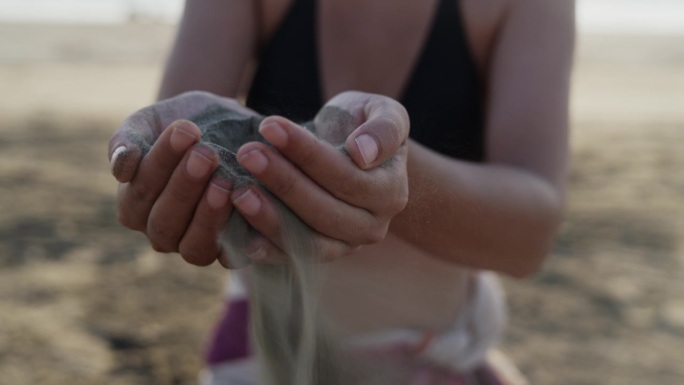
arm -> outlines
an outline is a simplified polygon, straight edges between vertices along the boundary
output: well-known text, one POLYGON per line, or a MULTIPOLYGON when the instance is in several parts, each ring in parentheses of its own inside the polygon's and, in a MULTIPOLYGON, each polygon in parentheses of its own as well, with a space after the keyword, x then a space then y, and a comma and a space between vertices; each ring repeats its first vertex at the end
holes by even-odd
MULTIPOLYGON (((272 201, 255 185, 232 192, 232 182, 211 173, 218 165, 217 155, 207 147, 195 144, 200 140, 199 127, 184 118, 195 115, 211 104, 218 104, 247 115, 255 113, 231 99, 204 92, 194 91, 161 101, 132 114, 115 133, 110 141, 109 153, 113 174, 119 182, 119 220, 125 226, 145 233, 156 251, 179 252, 190 264, 207 265, 217 259, 228 268, 228 258, 217 239, 233 208, 228 195, 248 221, 264 236, 252 240, 245 251, 252 260, 281 262, 284 257, 280 217, 272 201)), ((335 117, 321 118, 324 136, 339 134, 338 128, 344 130, 346 156, 336 147, 319 139, 300 126, 280 117, 269 117, 262 122, 260 131, 265 138, 289 157, 289 162, 276 150, 259 142, 246 143, 237 153, 238 160, 315 230, 313 241, 321 260, 330 260, 348 253, 358 245, 380 241, 387 231, 390 219, 404 208, 407 198, 406 157, 407 151, 408 117, 403 107, 391 99, 377 95, 349 92, 337 96, 327 104, 348 112, 348 125, 340 127, 335 117), (378 167, 390 158, 389 164, 378 167)))
POLYGON ((202 265, 212 263, 222 252, 217 241, 217 235, 229 216, 232 206, 229 201, 231 183, 211 176, 218 163, 216 154, 197 144, 200 138, 199 128, 187 121, 175 121, 193 116, 210 104, 218 103, 247 114, 253 113, 232 99, 222 98, 215 95, 236 96, 245 69, 255 50, 257 17, 253 0, 187 0, 179 31, 165 71, 159 96, 164 101, 145 108, 130 116, 114 134, 109 142, 109 156, 112 166, 112 172, 119 182, 118 201, 118 220, 127 227, 145 233, 156 250, 166 252, 180 252, 188 262, 202 265), (152 147, 143 158, 144 147, 152 147), (209 91, 214 94, 202 92, 185 92, 196 90, 209 91))
POLYGON ((512 0, 495 46, 487 80, 487 159, 485 164, 472 164, 443 157, 415 143, 410 143, 408 165, 410 198, 406 209, 392 221, 390 231, 437 256, 463 265, 500 271, 516 276, 524 276, 535 271, 548 251, 562 216, 567 155, 569 78, 574 41, 574 3, 566 0, 512 0))
MULTIPOLYGON (((274 148, 255 142, 244 144, 237 153, 237 159, 244 167, 314 230, 311 241, 316 249, 318 261, 331 261, 352 251, 361 245, 380 242, 388 231, 390 220, 405 207, 408 195, 406 164, 409 126, 407 112, 398 102, 383 96, 351 91, 338 94, 325 105, 342 112, 343 118, 335 112, 332 117, 319 113, 316 118, 317 133, 323 137, 344 145, 346 156, 337 148, 313 135, 298 125, 281 117, 268 117, 261 123, 260 132, 274 148)), ((263 236, 254 238, 247 247, 247 255, 253 260, 261 262, 281 262, 288 258, 284 251, 283 224, 277 209, 269 197, 256 185, 234 192, 232 201, 244 217, 263 236)))
MULTIPOLYGON (((485 164, 473 164, 445 157, 411 141, 406 162, 410 192, 406 209, 395 217, 367 207, 367 212, 374 214, 378 225, 390 218, 389 231, 437 257, 465 266, 499 271, 521 277, 535 272, 548 251, 562 216, 564 201, 564 182, 567 164, 568 108, 569 80, 574 42, 574 3, 570 0, 512 0, 491 57, 487 72, 486 160, 485 164)), ((324 194, 319 197, 304 188, 296 194, 287 194, 294 186, 303 185, 306 178, 276 166, 284 161, 271 157, 267 171, 252 172, 310 224, 332 238, 353 246, 380 241, 385 233, 370 230, 372 226, 358 226, 359 222, 347 211, 339 217, 347 221, 332 221, 334 229, 327 231, 313 223, 324 220, 324 194), (364 234, 380 234, 370 239, 358 238, 364 234), (291 195, 291 202, 283 195, 291 195)), ((317 169, 325 170, 339 180, 349 180, 359 173, 330 173, 330 161, 308 162, 299 158, 295 143, 307 141, 291 127, 287 146, 276 146, 281 154, 304 171, 307 176, 320 184, 323 179, 315 174, 317 169)), ((259 214, 245 215, 252 225, 272 240, 277 238, 277 221, 263 209, 259 214)), ((361 201, 372 196, 400 197, 401 188, 389 189, 387 194, 380 194, 370 186, 383 186, 387 178, 376 178, 363 189, 352 189, 353 195, 361 201)), ((402 121, 400 114, 387 114, 395 121, 402 121)), ((349 249, 338 247, 332 258, 349 249)), ((337 190, 332 183, 327 189, 333 196, 337 190)))
POLYGON ((239 92, 243 76, 249 62, 255 55, 257 43, 257 19, 255 2, 250 0, 187 0, 174 45, 165 70, 158 99, 165 99, 187 91, 198 90, 208 91, 218 95, 236 97, 239 92))
MULTIPOLYGON (((266 235, 246 250, 255 260, 260 248, 265 248, 271 259, 280 260, 283 256, 274 207, 258 188, 253 188, 250 201, 244 190, 232 192, 232 183, 211 175, 217 164, 217 155, 197 143, 200 136, 198 128, 190 122, 176 119, 189 118, 211 103, 218 103, 247 114, 252 113, 232 99, 217 97, 216 93, 233 96, 239 92, 240 78, 253 52, 256 16, 249 0, 187 0, 184 17, 164 78, 159 97, 164 100, 137 112, 127 119, 110 140, 109 153, 113 173, 119 182, 119 220, 124 226, 145 233, 155 250, 163 252, 179 252, 187 262, 200 265, 210 264, 218 258, 222 263, 228 259, 217 238, 233 208, 232 201, 261 233, 266 235), (257 216, 254 211, 260 201, 263 208, 257 216), (143 158, 144 147, 151 148, 143 158)), ((333 147, 317 140, 296 124, 281 119, 286 129, 291 130, 286 147, 305 173, 314 164, 322 165, 322 169, 315 168, 314 174, 328 182, 323 184, 338 194, 330 194, 302 177, 300 172, 270 148, 254 143, 243 148, 238 156, 250 170, 267 177, 276 175, 281 182, 271 188, 286 194, 282 189, 293 192, 285 201, 296 207, 298 202, 305 202, 305 209, 300 213, 317 232, 316 243, 322 259, 332 259, 363 243, 378 242, 386 233, 390 218, 405 206, 407 185, 405 165, 408 129, 406 112, 397 102, 375 95, 348 93, 334 98, 329 104, 345 109, 356 116, 358 127, 347 139, 347 152, 355 164, 333 147), (360 153, 356 138, 370 138, 376 146, 369 159, 360 153), (362 170, 375 167, 394 155, 394 167, 378 169, 367 173, 362 170), (257 155, 264 155, 272 164, 265 173, 257 169, 264 158, 257 155), (303 191, 291 188, 287 185, 310 186, 303 191), (370 191, 379 198, 369 201, 370 191)), ((267 129, 262 134, 275 142, 279 136, 267 129)))

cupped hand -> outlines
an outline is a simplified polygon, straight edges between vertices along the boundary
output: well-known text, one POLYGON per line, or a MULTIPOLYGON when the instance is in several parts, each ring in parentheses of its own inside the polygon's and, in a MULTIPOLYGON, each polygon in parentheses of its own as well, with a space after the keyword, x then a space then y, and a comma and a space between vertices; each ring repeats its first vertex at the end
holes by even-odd
MULTIPOLYGON (((400 103, 383 96, 358 92, 345 92, 331 99, 314 120, 318 138, 302 127, 282 117, 268 117, 261 123, 260 132, 273 147, 253 141, 242 146, 237 154, 240 163, 314 231, 314 245, 321 261, 329 261, 351 252, 360 246, 381 241, 386 235, 391 219, 405 208, 408 197, 408 182, 406 169, 409 122, 407 112, 400 103)), ((247 250, 251 260, 271 263, 287 259, 283 224, 274 203, 265 192, 256 186, 249 186, 233 192, 231 198, 234 205, 254 228, 263 235, 252 240, 247 250)))
POLYGON ((257 115, 234 100, 203 92, 189 92, 147 107, 133 114, 116 130, 109 143, 109 157, 113 176, 120 182, 118 192, 118 219, 125 227, 145 233, 155 250, 163 252, 179 252, 187 262, 199 265, 208 265, 217 259, 225 261, 218 237, 232 210, 230 199, 231 183, 212 174, 218 165, 218 155, 208 147, 199 144, 201 133, 198 127, 187 119, 196 115, 210 105, 218 104, 246 115, 257 115))

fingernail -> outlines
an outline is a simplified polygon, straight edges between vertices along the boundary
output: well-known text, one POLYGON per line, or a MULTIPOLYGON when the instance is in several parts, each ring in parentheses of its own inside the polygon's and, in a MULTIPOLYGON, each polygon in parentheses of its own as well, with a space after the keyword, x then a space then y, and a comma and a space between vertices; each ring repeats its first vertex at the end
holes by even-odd
POLYGON ((226 204, 229 198, 230 191, 224 188, 213 182, 209 186, 207 193, 207 202, 209 206, 213 209, 218 209, 223 208, 226 204))
POLYGON ((243 192, 235 198, 233 202, 243 214, 250 216, 254 216, 259 212, 261 207, 261 203, 259 199, 254 192, 253 192, 248 188, 243 192))
POLYGON ((275 122, 271 122, 262 126, 259 131, 261 134, 268 142, 277 147, 281 147, 286 145, 288 140, 288 136, 285 130, 279 123, 275 122))
POLYGON ((121 154, 125 152, 127 148, 123 145, 118 147, 112 153, 110 165, 113 170, 118 158, 121 154))
POLYGON ((194 134, 185 129, 180 126, 174 126, 173 131, 170 138, 170 144, 173 150, 178 153, 181 153, 187 150, 189 146, 196 142, 198 139, 194 134))
POLYGON ((205 176, 209 171, 211 167, 212 163, 210 159, 198 152, 199 151, 193 150, 190 155, 186 165, 186 169, 189 175, 195 178, 201 178, 205 176))
POLYGON ((366 165, 369 165, 377 159, 379 151, 378 144, 369 134, 364 134, 357 137, 355 141, 358 147, 366 165))
POLYGON ((247 153, 239 158, 238 160, 250 173, 255 174, 259 174, 263 172, 268 165, 268 160, 260 150, 255 149, 247 153))
POLYGON ((247 257, 255 261, 262 261, 266 259, 267 255, 267 253, 264 247, 260 246, 259 246, 255 248, 257 249, 251 249, 246 250, 246 253, 247 257))
POLYGON ((129 182, 134 176, 137 170, 137 162, 133 162, 129 159, 133 156, 135 148, 128 148, 122 145, 116 148, 112 154, 110 165, 110 169, 113 176, 120 182, 129 182))

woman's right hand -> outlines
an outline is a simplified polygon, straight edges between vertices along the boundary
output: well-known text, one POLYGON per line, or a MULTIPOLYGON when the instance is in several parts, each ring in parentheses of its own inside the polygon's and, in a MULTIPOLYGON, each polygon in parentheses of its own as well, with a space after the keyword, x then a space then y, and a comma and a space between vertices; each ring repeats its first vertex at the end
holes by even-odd
POLYGON ((118 195, 118 219, 125 227, 145 233, 156 252, 179 252, 187 262, 198 265, 208 265, 217 259, 225 265, 218 236, 233 209, 230 200, 231 186, 229 182, 212 175, 218 164, 218 155, 208 148, 199 144, 201 133, 198 127, 187 119, 196 115, 210 105, 218 104, 246 115, 257 115, 234 100, 203 92, 188 92, 141 109, 126 119, 110 139, 108 151, 112 173, 119 182, 118 195))

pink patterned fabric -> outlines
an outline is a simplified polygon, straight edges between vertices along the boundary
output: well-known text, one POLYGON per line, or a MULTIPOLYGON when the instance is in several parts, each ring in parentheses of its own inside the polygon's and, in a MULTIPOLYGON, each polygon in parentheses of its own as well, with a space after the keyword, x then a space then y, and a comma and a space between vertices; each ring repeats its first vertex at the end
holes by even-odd
POLYGON ((473 373, 465 374, 450 373, 430 368, 421 368, 413 377, 409 385, 504 385, 490 368, 485 366, 475 370, 473 373))
MULTIPOLYGON (((401 372, 401 379, 390 385, 506 385, 486 363, 466 373, 459 373, 451 369, 442 367, 419 356, 436 337, 431 333, 425 333, 424 337, 416 342, 408 343, 401 342, 355 348, 354 356, 359 357, 365 362, 370 362, 372 366, 395 368, 401 372)), ((248 301, 242 297, 228 302, 205 357, 208 375, 201 383, 209 385, 229 385, 233 384, 260 385, 254 373, 255 369, 254 365, 245 365, 246 362, 255 362, 249 348, 248 337, 248 301), (249 382, 245 382, 243 378, 249 378, 249 382)))
POLYGON ((506 385, 486 363, 467 373, 458 373, 446 368, 440 367, 432 363, 421 360, 418 356, 425 347, 421 344, 414 346, 406 344, 397 344, 390 346, 380 347, 359 352, 360 355, 367 356, 369 362, 378 362, 381 366, 398 367, 406 375, 405 380, 393 385, 506 385))
POLYGON ((417 369, 408 383, 408 385, 504 385, 493 371, 489 367, 485 365, 474 370, 473 372, 465 374, 452 372, 432 366, 422 366, 417 369))
POLYGON ((249 348, 249 335, 248 331, 249 315, 249 304, 247 299, 237 299, 227 303, 222 316, 219 322, 216 326, 209 346, 205 354, 205 362, 210 365, 213 365, 249 357, 250 353, 249 348))

